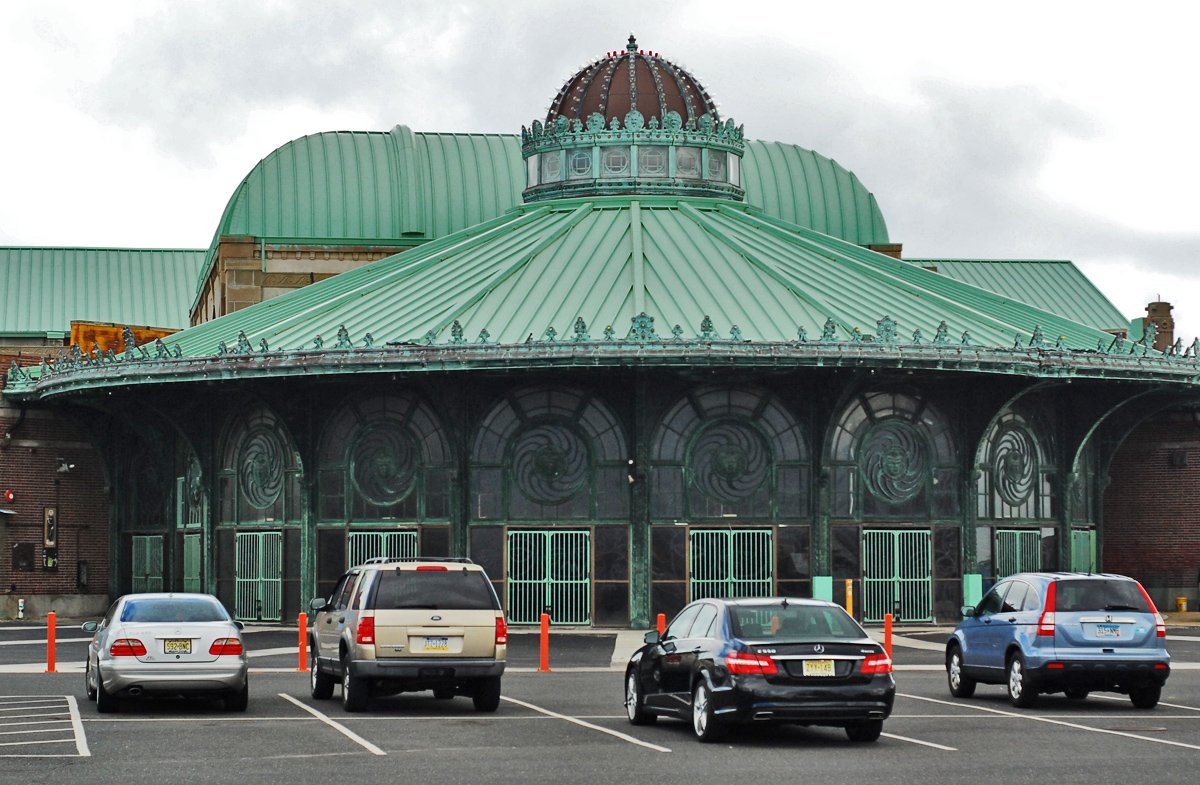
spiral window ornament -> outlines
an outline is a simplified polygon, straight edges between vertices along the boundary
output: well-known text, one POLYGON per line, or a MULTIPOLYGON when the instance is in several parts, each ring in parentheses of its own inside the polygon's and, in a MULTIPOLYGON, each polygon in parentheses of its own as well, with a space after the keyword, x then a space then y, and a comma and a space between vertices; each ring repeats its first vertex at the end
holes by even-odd
POLYGON ((889 504, 897 504, 909 500, 923 490, 928 470, 928 460, 923 440, 917 429, 906 420, 893 417, 878 424, 865 438, 862 448, 861 469, 866 487, 877 498, 889 504))
POLYGON ((691 462, 693 481, 704 494, 720 501, 735 502, 750 497, 762 487, 767 478, 770 460, 770 451, 762 436, 751 426, 742 422, 725 421, 711 424, 698 435, 692 449, 691 462))
POLYGON ((355 487, 368 501, 377 506, 390 506, 404 499, 412 490, 416 476, 416 450, 408 434, 399 426, 392 423, 379 423, 366 428, 351 447, 351 476, 355 487))
POLYGON ((202 496, 202 476, 200 464, 196 457, 192 456, 189 461, 186 473, 186 490, 188 503, 193 507, 197 507, 200 505, 202 496))
POLYGON ((1003 430, 997 438, 993 450, 993 476, 994 484, 1001 499, 1010 506, 1018 506, 1028 499, 1034 488, 1036 477, 1036 446, 1032 436, 1026 429, 1013 427, 1003 430))
POLYGON ((584 487, 589 467, 589 454, 583 439, 567 426, 553 423, 533 426, 514 439, 512 458, 513 477, 520 491, 531 500, 541 504, 560 504, 574 497, 584 487))
POLYGON ((265 426, 259 426, 250 430, 243 441, 239 463, 241 467, 239 475, 242 495, 251 506, 257 509, 267 509, 277 500, 282 490, 284 475, 284 447, 275 431, 265 426))

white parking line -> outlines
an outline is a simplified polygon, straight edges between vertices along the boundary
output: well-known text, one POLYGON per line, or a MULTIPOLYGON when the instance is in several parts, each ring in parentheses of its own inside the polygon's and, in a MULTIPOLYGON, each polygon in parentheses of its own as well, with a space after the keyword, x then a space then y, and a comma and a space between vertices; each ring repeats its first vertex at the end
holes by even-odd
POLYGON ((1094 727, 1053 719, 1048 717, 1020 714, 986 707, 978 706, 907 694, 896 693, 900 697, 965 708, 1005 716, 1020 718, 1097 733, 1125 737, 1149 742, 1195 750, 1200 750, 1200 745, 1195 745, 1163 739, 1148 737, 1126 732, 1094 727))
MULTIPOLYGON (((0 641, 0 646, 38 645, 46 646, 48 642, 44 639, 9 641, 0 641)), ((56 639, 56 644, 72 643, 79 642, 87 642, 93 639, 88 637, 86 638, 60 638, 56 639)))
POLYGON ((0 758, 21 757, 89 757, 90 753, 80 719, 76 699, 72 696, 0 696, 0 712, 28 712, 23 714, 0 713, 0 739, 0 747, 20 747, 37 744, 75 744, 75 753, 43 754, 0 752, 0 758), (70 734, 71 738, 8 740, 18 736, 30 736, 38 734, 70 734), (33 727, 48 725, 55 727, 33 727))
POLYGON ((305 710, 324 723, 337 730, 348 738, 362 746, 374 755, 381 756, 388 755, 383 750, 319 711, 284 693, 278 693, 280 697, 305 710))
POLYGON ((892 739, 929 747, 945 751, 958 751, 957 748, 947 746, 903 736, 887 733, 881 733, 881 736, 892 739))
POLYGON ((661 753, 671 753, 671 749, 640 740, 629 735, 584 721, 578 718, 565 715, 513 698, 501 695, 501 699, 524 707, 543 714, 607 734, 623 740, 635 745, 644 747, 661 753))
POLYGON ((71 722, 75 737, 77 750, 80 757, 90 757, 90 751, 82 724, 75 696, 66 696, 71 717, 71 722))
MULTIPOLYGON (((1158 705, 1173 708, 1186 710, 1200 712, 1200 708, 1164 702, 1159 701, 1158 705)), ((1114 701, 1125 702, 1129 699, 1114 696, 1102 695, 1092 695, 1095 699, 1114 701)))

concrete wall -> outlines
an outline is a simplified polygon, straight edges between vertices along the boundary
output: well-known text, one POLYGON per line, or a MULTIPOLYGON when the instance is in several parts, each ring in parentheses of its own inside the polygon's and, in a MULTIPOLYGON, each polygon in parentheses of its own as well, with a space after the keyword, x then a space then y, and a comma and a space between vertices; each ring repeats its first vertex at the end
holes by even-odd
POLYGON ((19 599, 24 599, 24 619, 44 619, 49 612, 54 611, 58 619, 87 619, 102 616, 111 604, 108 594, 72 595, 34 595, 22 596, 10 594, 0 597, 0 619, 10 620, 18 618, 19 599))

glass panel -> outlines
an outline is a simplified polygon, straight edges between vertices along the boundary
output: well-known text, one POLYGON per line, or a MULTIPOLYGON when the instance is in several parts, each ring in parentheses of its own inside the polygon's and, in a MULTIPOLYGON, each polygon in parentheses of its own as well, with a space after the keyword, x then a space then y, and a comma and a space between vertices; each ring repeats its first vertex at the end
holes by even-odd
POLYGON ((562 151, 555 151, 541 154, 541 175, 540 179, 543 184, 555 183, 561 181, 562 177, 562 151))
POLYGON ((504 549, 503 530, 497 526, 476 526, 470 528, 470 558, 482 567, 493 580, 500 579, 504 573, 503 567, 504 549))
POLYGON ((651 517, 658 518, 677 519, 683 516, 682 467, 674 466, 655 467, 652 474, 651 517))
POLYGON ((609 147, 601 148, 601 177, 617 177, 628 176, 631 171, 631 158, 630 147, 609 147))
POLYGON ((594 533, 595 547, 595 579, 599 581, 617 580, 624 581, 629 580, 629 539, 627 526, 597 526, 594 533))
POLYGON ((638 177, 665 177, 668 173, 668 148, 661 146, 640 146, 638 156, 638 177))
POLYGON ((592 164, 591 151, 586 149, 576 149, 568 152, 568 179, 579 179, 590 178, 592 175, 592 164))
POLYGON ((660 526, 651 529, 652 575, 653 580, 684 580, 686 576, 686 527, 660 526))
POLYGON ((472 517, 476 519, 495 519, 501 516, 502 499, 501 494, 501 470, 476 468, 472 471, 471 484, 472 517))
POLYGON ((595 611, 594 620, 597 625, 614 626, 627 626, 629 622, 629 589, 627 583, 598 583, 594 585, 595 605, 595 611))
POLYGON ((740 187, 740 158, 736 155, 731 155, 728 160, 729 172, 729 182, 735 186, 740 187))
POLYGON ((652 615, 656 618, 658 614, 664 614, 668 620, 676 615, 686 603, 686 584, 681 582, 673 583, 666 583, 656 582, 652 584, 651 597, 652 615))
POLYGON ((527 187, 532 187, 538 185, 538 156, 534 155, 526 159, 527 177, 527 187))
POLYGON ((788 526, 778 528, 777 541, 777 572, 779 580, 809 578, 811 574, 810 559, 810 529, 806 526, 788 526))
POLYGON ((722 182, 727 181, 727 155, 726 151, 708 150, 708 164, 707 179, 722 182))
POLYGON ((698 179, 702 176, 701 165, 702 158, 700 149, 691 147, 678 147, 676 151, 676 176, 681 178, 698 179))

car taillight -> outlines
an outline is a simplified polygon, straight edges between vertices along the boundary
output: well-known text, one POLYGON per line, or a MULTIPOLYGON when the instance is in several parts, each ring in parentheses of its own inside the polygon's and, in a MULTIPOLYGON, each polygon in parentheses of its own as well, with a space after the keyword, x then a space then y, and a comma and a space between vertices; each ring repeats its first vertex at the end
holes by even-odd
POLYGON ((447 567, 439 565, 421 565, 416 567, 416 571, 447 571, 447 567))
POLYGON ((136 639, 117 639, 112 645, 110 649, 110 656, 143 656, 147 654, 146 649, 140 640, 136 639))
POLYGON ((364 617, 359 620, 357 630, 356 643, 361 644, 374 644, 375 640, 375 626, 373 617, 364 617))
POLYGON ((1053 581, 1048 584, 1044 609, 1039 619, 1037 629, 1037 636, 1048 636, 1053 637, 1055 633, 1056 582, 1053 581))
POLYGON ((239 655, 243 654, 243 649, 242 642, 236 638, 221 638, 214 641, 210 647, 209 654, 217 656, 226 655, 239 655))
POLYGON ((1142 585, 1138 583, 1138 587, 1151 610, 1153 614, 1156 626, 1156 637, 1166 637, 1166 631, 1165 622, 1162 616, 1157 610, 1155 605, 1142 585))
POLYGON ((506 645, 507 641, 507 627, 506 620, 502 617, 496 617, 495 624, 495 645, 506 645))
POLYGON ((862 674, 888 674, 893 672, 893 664, 891 658, 885 653, 880 653, 867 656, 864 660, 861 669, 862 674))
POLYGON ((735 653, 726 656, 725 660, 726 666, 731 674, 753 674, 770 675, 779 673, 775 660, 768 656, 745 653, 735 653))

